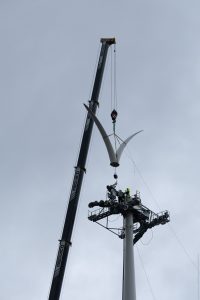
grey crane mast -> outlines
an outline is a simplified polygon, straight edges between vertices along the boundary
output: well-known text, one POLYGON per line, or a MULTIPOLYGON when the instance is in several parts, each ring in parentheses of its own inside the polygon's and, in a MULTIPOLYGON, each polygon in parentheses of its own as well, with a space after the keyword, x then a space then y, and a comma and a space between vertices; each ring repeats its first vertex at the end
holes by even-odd
MULTIPOLYGON (((61 291, 64 274, 70 246, 71 246, 71 238, 76 214, 82 183, 83 177, 86 170, 85 168, 88 151, 94 122, 91 116, 89 111, 86 118, 84 131, 80 148, 78 160, 75 169, 73 181, 71 189, 70 197, 61 239, 59 241, 59 247, 56 262, 49 295, 49 300, 59 300, 61 291)), ((98 104, 98 100, 103 76, 106 60, 108 49, 110 45, 115 44, 115 38, 104 38, 100 40, 102 42, 96 73, 91 99, 89 102, 89 108, 93 115, 95 115, 98 104)))

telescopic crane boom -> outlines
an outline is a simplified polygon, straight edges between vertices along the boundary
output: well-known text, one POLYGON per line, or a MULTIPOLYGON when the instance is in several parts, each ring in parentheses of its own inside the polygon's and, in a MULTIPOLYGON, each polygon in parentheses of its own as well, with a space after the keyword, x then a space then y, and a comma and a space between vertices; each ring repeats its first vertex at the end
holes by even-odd
MULTIPOLYGON (((94 122, 89 112, 88 113, 86 119, 85 126, 84 130, 77 163, 75 170, 69 201, 68 207, 63 230, 61 239, 59 241, 59 247, 53 277, 49 296, 48 300, 59 300, 60 296, 65 269, 69 251, 69 247, 71 246, 71 239, 75 218, 81 189, 83 177, 86 170, 85 168, 88 151, 94 122)), ((115 38, 104 38, 100 40, 102 44, 97 67, 96 75, 93 88, 91 99, 89 102, 89 108, 95 116, 98 104, 98 100, 102 81, 104 70, 108 49, 110 45, 115 44, 115 38)))

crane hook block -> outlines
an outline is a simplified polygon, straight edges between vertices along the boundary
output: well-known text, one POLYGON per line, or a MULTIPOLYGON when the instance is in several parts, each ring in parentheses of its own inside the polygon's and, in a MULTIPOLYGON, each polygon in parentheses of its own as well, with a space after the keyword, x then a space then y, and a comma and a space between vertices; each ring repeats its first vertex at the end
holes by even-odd
POLYGON ((116 119, 118 114, 116 110, 114 109, 111 113, 111 117, 114 124, 116 121, 116 119))

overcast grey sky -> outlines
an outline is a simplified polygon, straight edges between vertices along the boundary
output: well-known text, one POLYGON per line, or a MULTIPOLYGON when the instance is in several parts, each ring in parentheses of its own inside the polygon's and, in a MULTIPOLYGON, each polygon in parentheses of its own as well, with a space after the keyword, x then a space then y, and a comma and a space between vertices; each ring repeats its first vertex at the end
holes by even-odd
MULTIPOLYGON (((183 247, 167 225, 153 229, 153 238, 148 246, 138 243, 138 248, 155 295, 154 300, 197 300, 197 271, 191 260, 196 264, 200 245, 199 236, 200 219, 199 164, 200 143, 199 139, 200 83, 200 2, 193 0, 136 0, 132 1, 104 0, 67 1, 39 0, 0 0, 0 28, 1 36, 0 75, 0 177, 1 181, 0 197, 1 201, 0 218, 1 245, 0 300, 47 300, 70 188, 86 111, 81 103, 89 100, 101 37, 117 37, 117 48, 118 132, 123 139, 136 130, 144 129, 143 133, 130 142, 129 151, 144 179, 143 181, 128 156, 122 156, 119 172, 119 184, 121 188, 131 187, 132 192, 139 190, 144 204, 155 211, 167 209, 171 212, 171 225, 183 247)), ((69 260, 66 270, 61 299, 86 300, 121 300, 122 256, 122 241, 96 225, 87 220, 87 203, 105 197, 105 186, 113 181, 106 151, 98 131, 95 128, 80 202, 69 260)), ((108 131, 111 130, 110 109, 110 57, 109 53, 100 100, 99 117, 108 131)), ((153 300, 137 251, 135 252, 138 300, 153 300)), ((142 243, 149 243, 152 233, 147 233, 142 243)))

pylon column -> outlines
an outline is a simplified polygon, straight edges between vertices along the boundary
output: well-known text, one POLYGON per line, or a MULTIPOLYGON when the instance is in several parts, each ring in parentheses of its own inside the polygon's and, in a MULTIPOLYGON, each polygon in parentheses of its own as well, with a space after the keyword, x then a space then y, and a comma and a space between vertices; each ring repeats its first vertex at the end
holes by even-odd
POLYGON ((136 300, 136 293, 135 278, 134 259, 133 238, 133 216, 132 212, 128 212, 124 217, 124 225, 125 233, 124 244, 124 248, 123 269, 124 267, 123 274, 123 292, 122 299, 125 300, 136 300))

